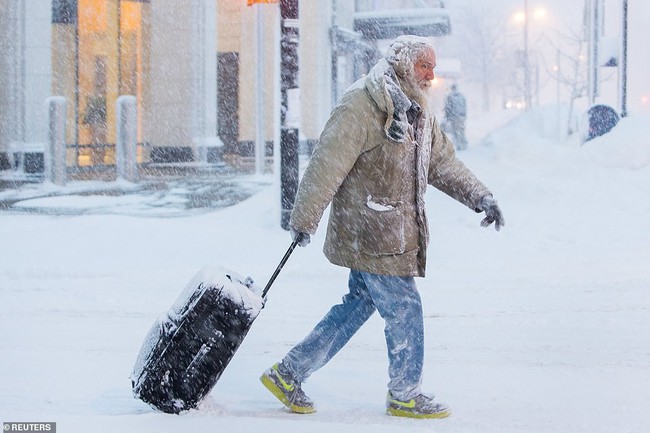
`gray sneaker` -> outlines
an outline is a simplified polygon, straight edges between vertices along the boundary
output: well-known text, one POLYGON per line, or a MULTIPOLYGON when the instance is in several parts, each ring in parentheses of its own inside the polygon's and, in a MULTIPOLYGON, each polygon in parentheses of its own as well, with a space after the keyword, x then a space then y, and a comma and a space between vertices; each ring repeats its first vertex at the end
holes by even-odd
POLYGON ((260 380, 265 387, 289 409, 296 413, 307 414, 315 412, 314 404, 305 394, 302 390, 300 384, 293 379, 290 374, 284 372, 277 362, 269 369, 261 375, 260 380))
POLYGON ((394 398, 389 390, 387 397, 387 414, 394 416, 425 419, 423 418, 444 418, 449 416, 451 412, 447 406, 441 403, 436 403, 433 398, 421 393, 409 401, 402 401, 394 398))

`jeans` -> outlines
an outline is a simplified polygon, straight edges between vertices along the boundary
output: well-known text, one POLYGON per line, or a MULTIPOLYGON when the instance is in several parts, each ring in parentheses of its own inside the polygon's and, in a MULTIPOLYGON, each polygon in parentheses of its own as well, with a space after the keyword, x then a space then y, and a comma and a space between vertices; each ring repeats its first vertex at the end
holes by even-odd
POLYGON ((288 352, 282 361, 282 366, 296 381, 301 382, 327 363, 349 340, 372 315, 377 310, 385 322, 385 336, 387 344, 389 364, 389 389, 394 398, 407 401, 420 393, 424 352, 424 330, 421 300, 413 277, 386 276, 351 270, 349 278, 349 293, 344 296, 341 304, 333 306, 307 337, 288 352))

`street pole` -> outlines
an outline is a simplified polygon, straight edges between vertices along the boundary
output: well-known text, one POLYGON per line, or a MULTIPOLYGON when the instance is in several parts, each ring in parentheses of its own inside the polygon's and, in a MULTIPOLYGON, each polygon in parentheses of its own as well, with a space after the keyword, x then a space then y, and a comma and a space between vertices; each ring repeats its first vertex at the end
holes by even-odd
POLYGON ((529 26, 529 19, 528 0, 524 0, 524 72, 525 100, 526 110, 530 109, 532 104, 530 68, 529 53, 529 26))
POLYGON ((561 88, 560 84, 561 78, 561 70, 560 66, 561 60, 561 55, 560 50, 558 47, 556 50, 556 66, 557 64, 556 77, 557 85, 556 89, 557 95, 556 94, 557 100, 557 124, 558 140, 562 140, 563 137, 561 123, 561 88))
POLYGON ((627 45, 628 29, 628 0, 623 0, 622 23, 622 38, 621 73, 621 117, 626 117, 628 113, 627 112, 627 61, 628 49, 627 45))
POLYGON ((289 91, 298 89, 298 64, 299 16, 298 0, 281 0, 280 5, 281 31, 280 45, 281 57, 281 100, 280 167, 281 205, 281 228, 289 230, 289 222, 298 187, 299 173, 299 166, 298 143, 299 131, 297 125, 290 125, 286 116, 289 109, 289 91))
POLYGON ((338 36, 337 13, 337 0, 332 0, 332 24, 330 33, 331 45, 331 106, 334 107, 338 99, 337 89, 338 79, 338 36))
POLYGON ((264 171, 265 159, 265 120, 264 116, 265 112, 264 84, 265 78, 264 45, 264 17, 262 13, 263 4, 255 4, 256 39, 255 43, 256 49, 256 63, 255 86, 256 101, 255 132, 255 174, 262 175, 264 171))
POLYGON ((593 105, 599 93, 599 46, 601 30, 600 26, 601 14, 601 4, 600 0, 589 0, 589 7, 588 19, 589 31, 589 60, 588 83, 588 101, 589 105, 593 105))

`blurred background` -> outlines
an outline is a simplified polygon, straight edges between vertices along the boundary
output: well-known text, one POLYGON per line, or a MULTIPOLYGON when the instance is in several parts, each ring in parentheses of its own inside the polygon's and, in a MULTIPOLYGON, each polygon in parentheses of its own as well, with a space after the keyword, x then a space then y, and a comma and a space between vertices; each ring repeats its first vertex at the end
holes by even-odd
MULTIPOLYGON (((129 162, 136 172, 162 175, 191 167, 216 167, 242 173, 266 173, 280 170, 279 154, 283 148, 309 155, 334 104, 349 85, 366 73, 384 51, 389 40, 404 33, 430 37, 437 47, 436 112, 442 117, 444 99, 454 83, 466 98, 468 123, 485 113, 507 110, 523 111, 550 104, 557 111, 556 134, 561 140, 579 131, 579 119, 592 105, 607 105, 619 116, 649 112, 650 84, 646 77, 650 59, 643 45, 647 37, 644 19, 650 15, 650 4, 641 0, 531 0, 281 0, 0 0, 0 172, 2 178, 38 180, 51 177, 49 158, 59 146, 65 179, 114 179, 119 176, 120 145, 133 154, 129 162), (120 120, 119 96, 133 96, 132 119, 120 120), (118 137, 120 122, 131 122, 134 143, 130 146, 118 137)), ((296 164, 291 154, 283 163, 296 164)))

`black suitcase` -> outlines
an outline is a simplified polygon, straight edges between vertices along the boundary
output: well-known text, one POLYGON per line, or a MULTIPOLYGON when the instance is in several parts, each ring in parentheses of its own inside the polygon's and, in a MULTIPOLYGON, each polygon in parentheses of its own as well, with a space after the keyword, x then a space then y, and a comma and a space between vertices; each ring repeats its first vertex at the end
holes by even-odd
POLYGON ((239 347, 255 319, 263 307, 268 290, 297 244, 293 242, 263 291, 256 286, 250 278, 243 279, 235 274, 208 267, 199 272, 190 282, 169 311, 156 321, 147 335, 141 348, 131 376, 133 395, 162 412, 177 414, 196 407, 212 389, 239 347))

